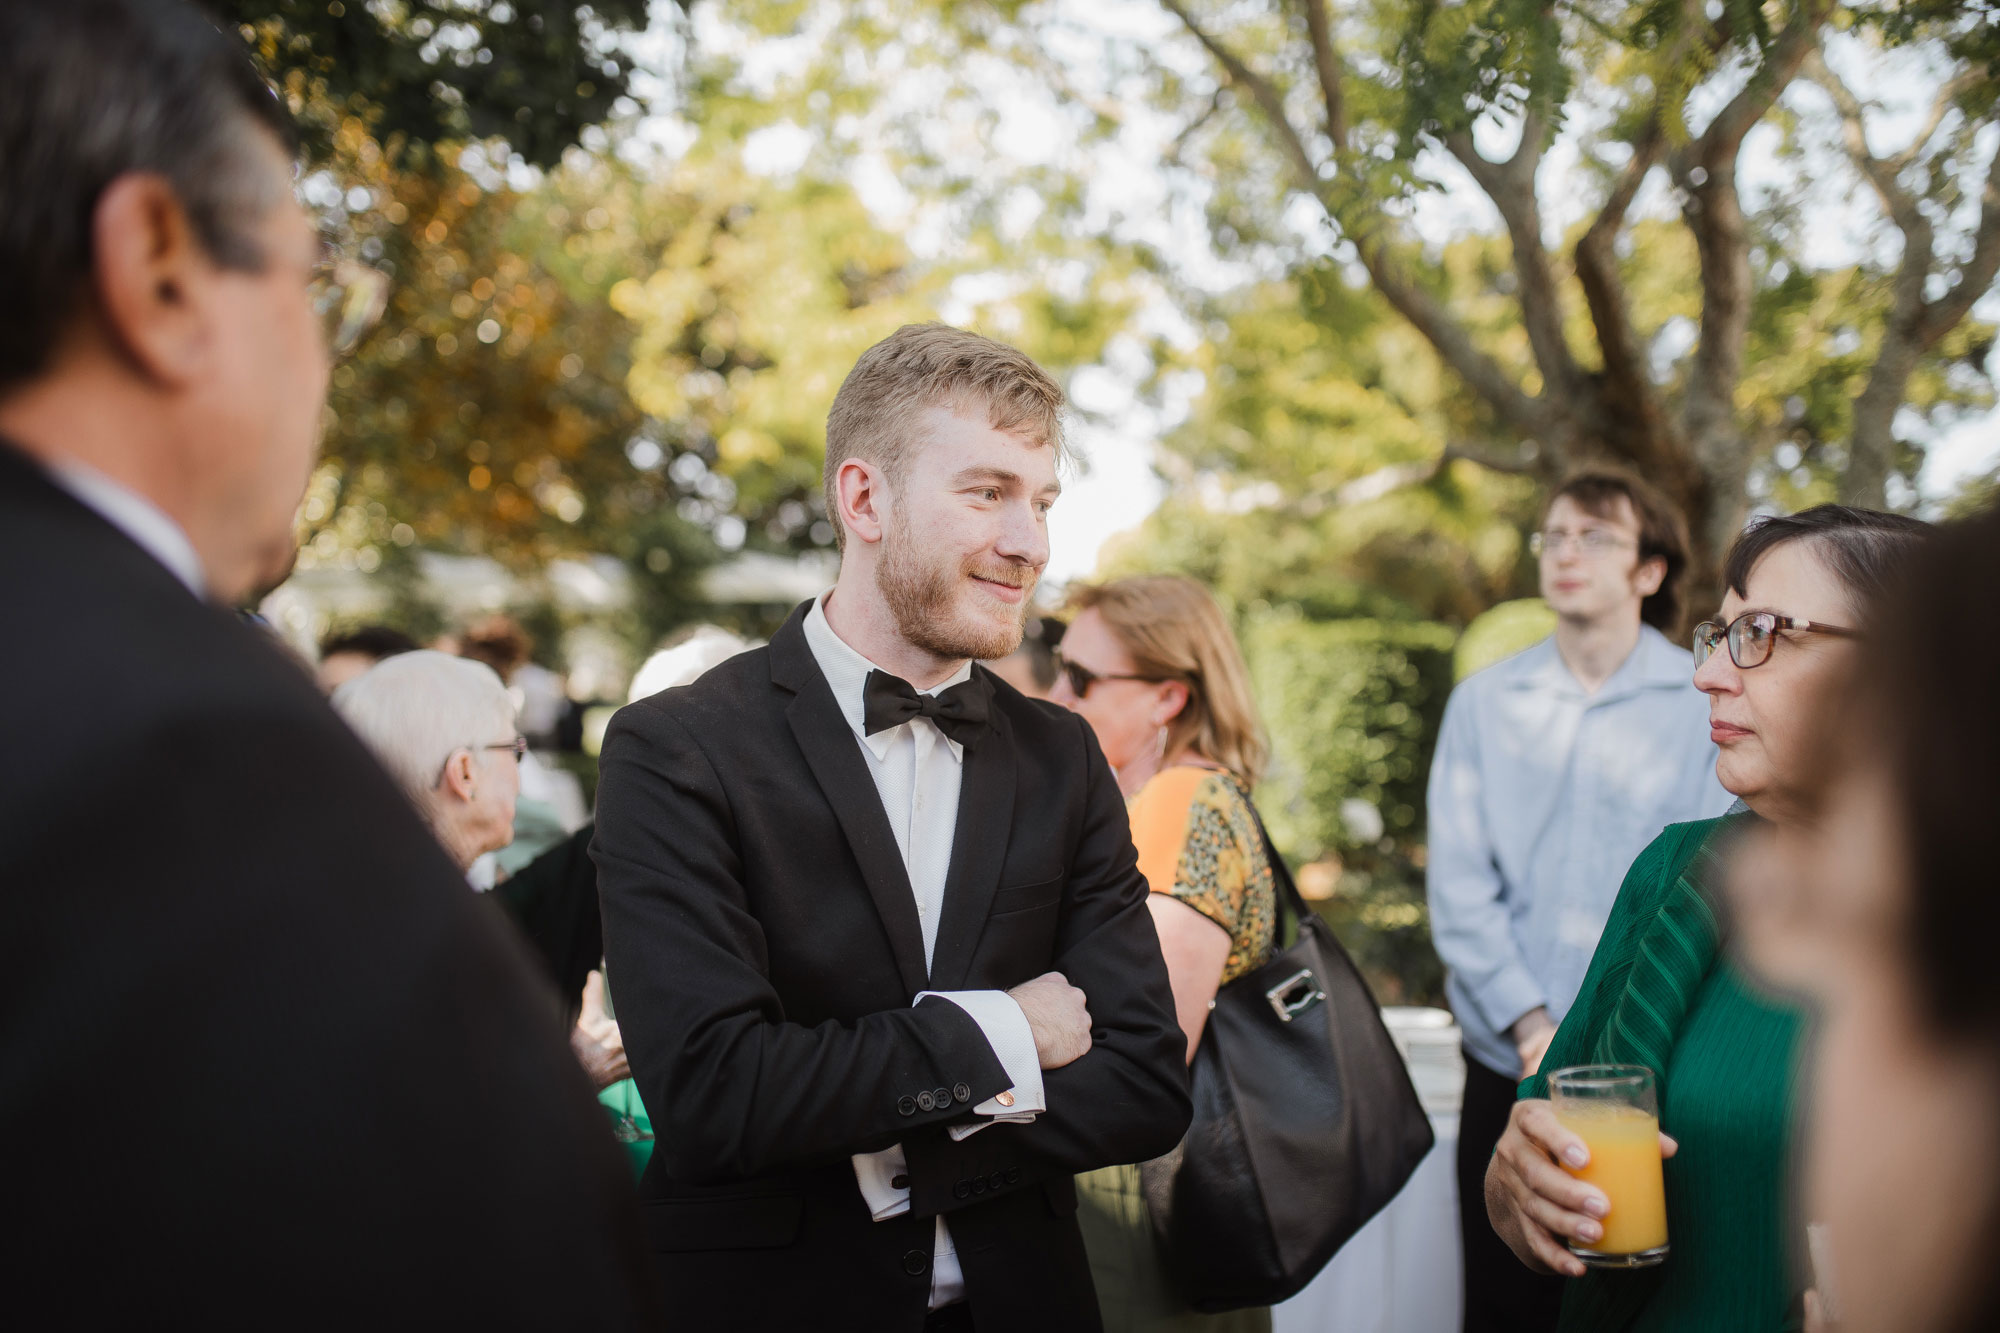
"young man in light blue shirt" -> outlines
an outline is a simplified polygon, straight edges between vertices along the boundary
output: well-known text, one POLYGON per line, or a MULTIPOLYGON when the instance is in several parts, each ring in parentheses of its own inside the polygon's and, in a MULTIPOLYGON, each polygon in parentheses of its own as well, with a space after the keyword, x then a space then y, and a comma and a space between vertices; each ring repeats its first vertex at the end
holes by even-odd
POLYGON ((1684 521, 1656 490, 1624 473, 1594 469, 1574 474, 1552 492, 1538 537, 1541 594, 1558 616, 1554 636, 1465 680, 1446 707, 1429 783, 1427 887, 1435 945, 1448 969, 1447 996, 1464 1034, 1467 1077, 1458 1148, 1466 1333, 1554 1328, 1563 1279, 1531 1272, 1509 1252, 1488 1223, 1481 1183, 1522 1077, 1535 1071, 1561 1018, 1574 1002, 1627 867, 1666 824, 1720 815, 1732 801, 1716 780, 1706 698, 1693 687, 1691 654, 1661 633, 1677 632, 1687 544, 1684 521))

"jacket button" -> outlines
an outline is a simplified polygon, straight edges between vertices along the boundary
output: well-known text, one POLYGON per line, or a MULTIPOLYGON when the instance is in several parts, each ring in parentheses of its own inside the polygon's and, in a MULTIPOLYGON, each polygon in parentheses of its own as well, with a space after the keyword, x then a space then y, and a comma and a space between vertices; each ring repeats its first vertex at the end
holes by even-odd
POLYGON ((1020 1168, 1016 1167, 1010 1167, 1005 1170, 1004 1175, 1004 1180, 1007 1185, 1014 1185, 1019 1183, 1020 1177, 1020 1168))
POLYGON ((899 1173, 893 1176, 891 1182, 892 1188, 899 1189, 908 1189, 910 1183, 908 1175, 899 1173))
POLYGON ((915 1103, 918 1109, 925 1112, 935 1110, 935 1100, 933 1094, 928 1091, 920 1091, 915 1098, 915 1103))
POLYGON ((971 1101, 971 1090, 968 1084, 960 1082, 953 1087, 953 1094, 956 1101, 960 1103, 965 1103, 971 1101))
POLYGON ((972 1195, 972 1182, 962 1179, 953 1186, 953 1196, 961 1201, 968 1198, 972 1195))
POLYGON ((926 1272, 930 1266, 931 1256, 923 1250, 913 1249, 905 1253, 902 1263, 905 1272, 912 1276, 919 1276, 926 1272))
POLYGON ((897 1111, 904 1116, 910 1116, 915 1114, 918 1108, 915 1100, 907 1095, 899 1099, 897 1103, 897 1111))
POLYGON ((942 1110, 947 1109, 952 1105, 952 1095, 950 1090, 941 1087, 934 1090, 932 1095, 936 1109, 942 1110))
POLYGON ((988 1179, 990 1188, 997 1191, 1006 1184, 1005 1172, 995 1171, 988 1179))

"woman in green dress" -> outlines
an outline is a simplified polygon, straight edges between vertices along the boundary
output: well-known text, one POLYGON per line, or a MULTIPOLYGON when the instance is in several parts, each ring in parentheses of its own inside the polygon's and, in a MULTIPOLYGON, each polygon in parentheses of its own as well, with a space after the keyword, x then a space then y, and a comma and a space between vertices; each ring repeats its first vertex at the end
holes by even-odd
POLYGON ((1718 618, 1695 631, 1696 685, 1709 695, 1720 782, 1748 809, 1713 820, 1671 826, 1641 854, 1627 875, 1579 995, 1542 1062, 1542 1070, 1596 1063, 1645 1064, 1658 1077, 1671 1254, 1656 1268, 1624 1272, 1588 1270, 1564 1245, 1598 1241, 1609 1203, 1601 1192, 1572 1178, 1557 1163, 1584 1164, 1588 1150, 1553 1116, 1543 1073, 1527 1078, 1486 1180, 1487 1209, 1497 1232, 1529 1266, 1571 1276, 1559 1327, 1565 1333, 1770 1331, 1800 1326, 1805 1286, 1803 1221, 1788 1215, 1786 1184, 1801 1017, 1795 1006, 1755 988, 1728 959, 1714 904, 1729 835, 1759 820, 1784 828, 1812 823, 1818 733, 1877 596, 1928 529, 1915 519, 1822 505, 1789 518, 1766 519, 1739 538, 1725 567, 1728 590, 1718 618))
MULTIPOLYGON (((1235 639, 1213 599, 1199 585, 1175 576, 1144 576, 1079 590, 1071 600, 1078 614, 1061 641, 1062 669, 1051 698, 1089 721, 1128 801, 1139 867, 1152 889, 1149 901, 1191 1061, 1217 988, 1269 960, 1276 920, 1275 883, 1249 796, 1266 751, 1235 639)), ((1080 1220, 1106 1333, 1269 1333, 1268 1308, 1209 1315, 1193 1311, 1171 1281, 1141 1193, 1139 1166, 1125 1164, 1077 1177, 1080 1220)))

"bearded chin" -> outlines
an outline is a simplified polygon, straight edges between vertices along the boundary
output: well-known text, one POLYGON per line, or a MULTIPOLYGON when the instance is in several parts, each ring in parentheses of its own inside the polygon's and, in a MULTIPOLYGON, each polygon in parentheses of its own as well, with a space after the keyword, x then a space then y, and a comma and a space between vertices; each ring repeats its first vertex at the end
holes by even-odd
POLYGON ((1010 655, 1020 644, 1030 600, 1025 594, 1010 620, 1003 623, 958 613, 955 602, 966 572, 950 557, 927 559, 898 523, 885 532, 882 555, 876 566, 876 584, 894 616, 900 635, 913 646, 945 659, 989 660, 1010 655))

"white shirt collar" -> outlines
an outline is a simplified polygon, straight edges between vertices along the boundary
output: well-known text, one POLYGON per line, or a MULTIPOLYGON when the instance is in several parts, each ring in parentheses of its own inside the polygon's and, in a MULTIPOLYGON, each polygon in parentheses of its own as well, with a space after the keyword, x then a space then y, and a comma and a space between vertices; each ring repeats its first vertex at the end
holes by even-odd
POLYGON ((57 484, 127 536, 175 576, 198 600, 206 597, 205 576, 198 555, 182 528, 146 497, 85 464, 66 459, 50 463, 49 474, 57 484))
MULTIPOLYGON (((815 598, 802 626, 811 652, 829 684, 838 706, 855 735, 880 759, 884 757, 901 728, 891 728, 868 735, 865 730, 865 685, 868 674, 875 669, 894 674, 874 663, 839 637, 825 616, 824 603, 831 591, 815 598)), ((970 679, 973 664, 969 660, 943 682, 919 693, 933 695, 970 679)), ((962 747, 939 731, 954 757, 962 760, 962 747)))

